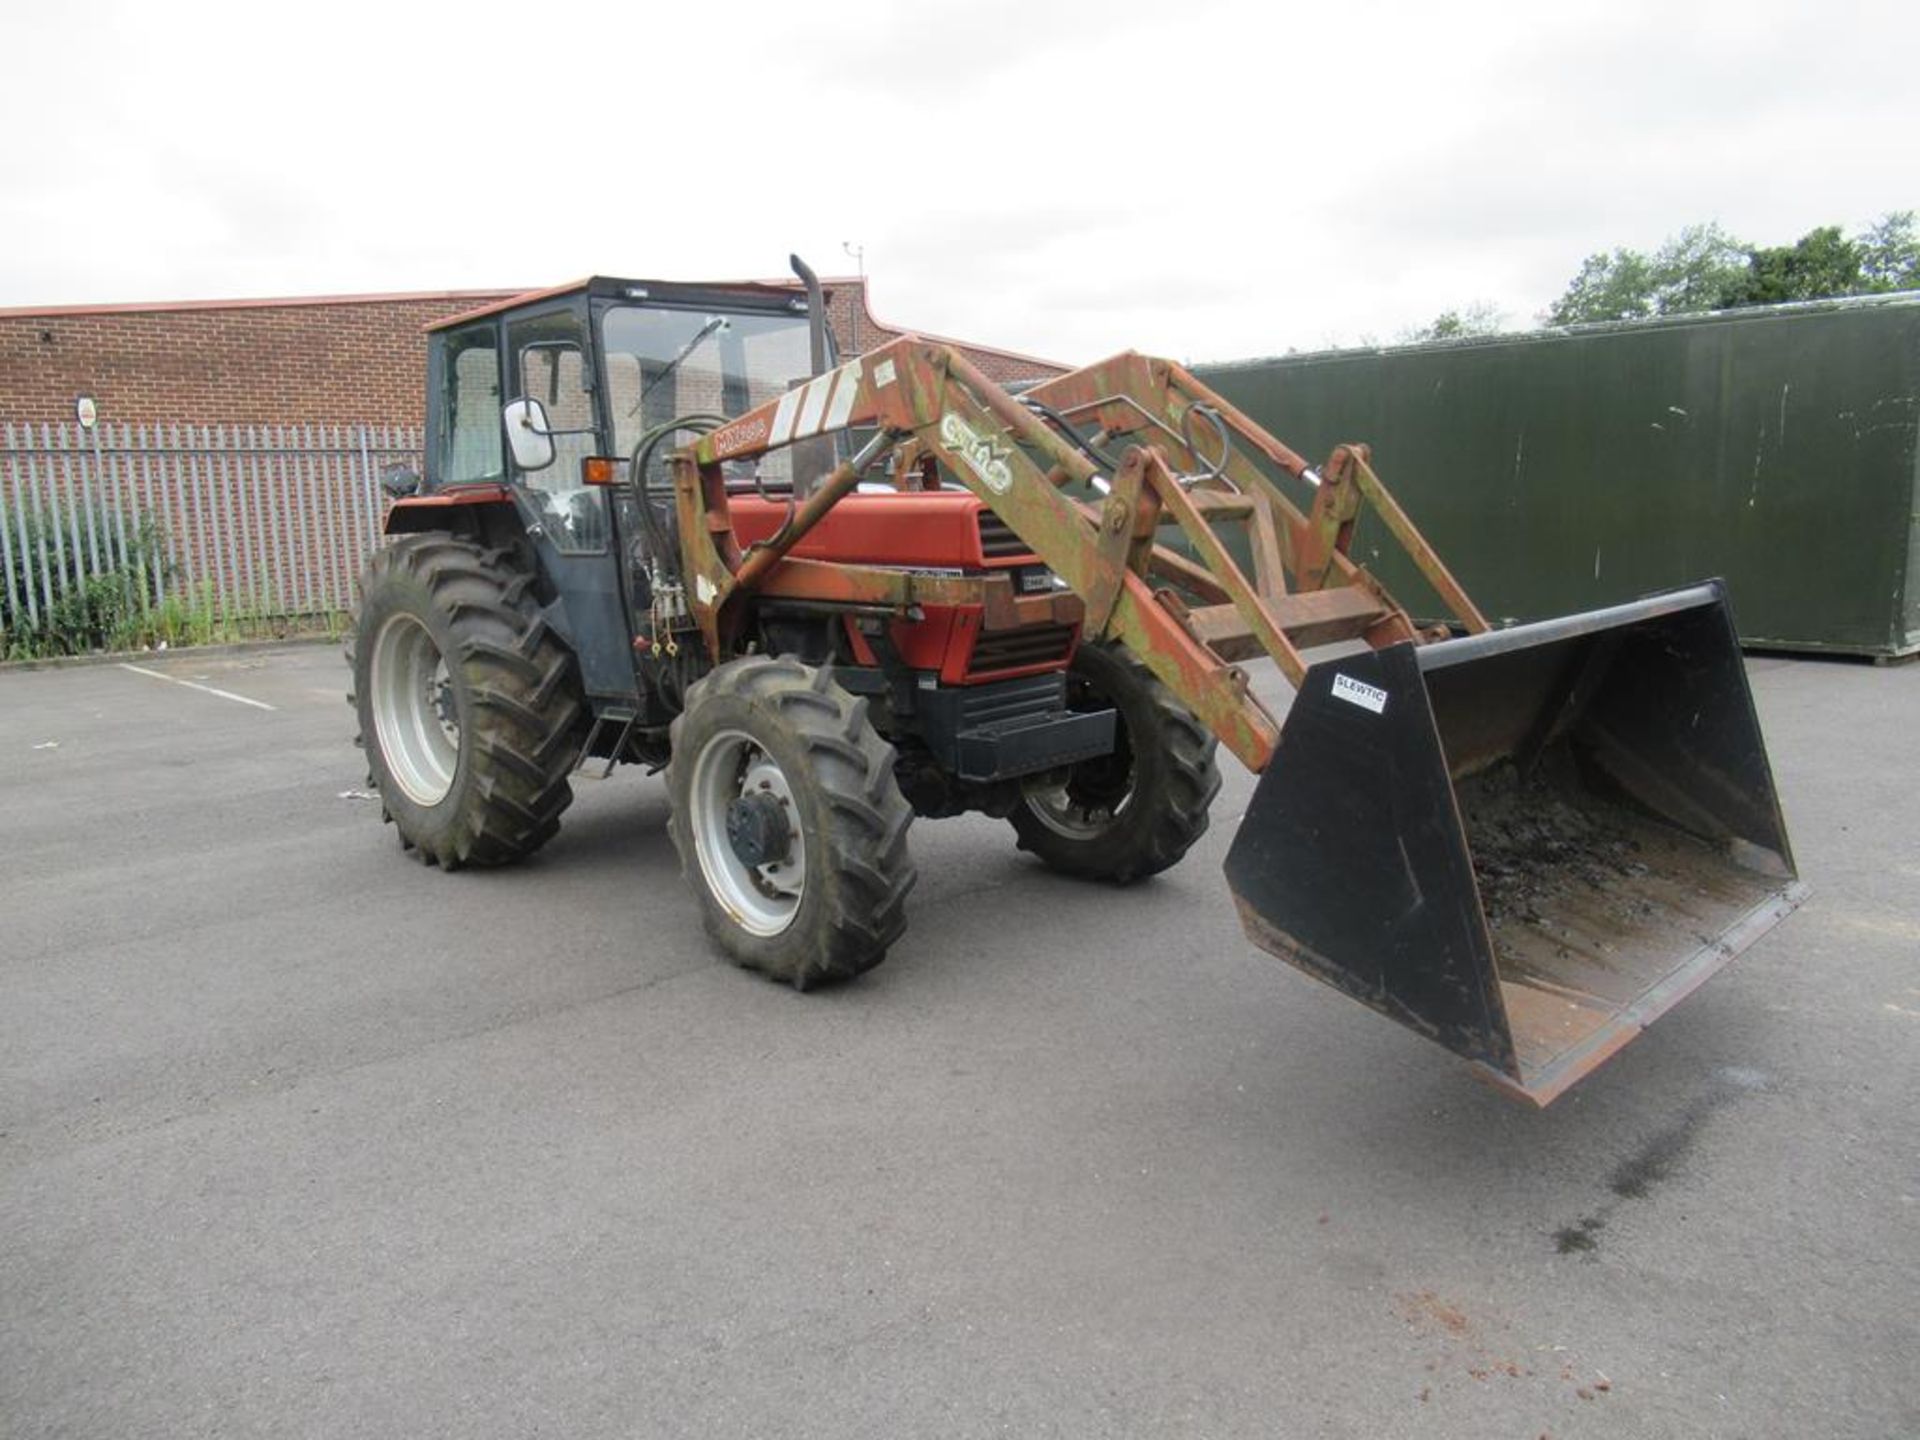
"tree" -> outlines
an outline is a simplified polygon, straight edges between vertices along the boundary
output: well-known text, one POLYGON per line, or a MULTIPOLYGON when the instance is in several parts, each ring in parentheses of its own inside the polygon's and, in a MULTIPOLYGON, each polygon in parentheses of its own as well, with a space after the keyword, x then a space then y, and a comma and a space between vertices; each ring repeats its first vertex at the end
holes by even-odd
POLYGON ((1654 313, 1665 315, 1720 308, 1729 287, 1737 283, 1747 264, 1748 248, 1715 223, 1688 226, 1664 243, 1651 264, 1654 313))
POLYGON ((1791 245, 1757 248, 1735 239, 1716 224, 1692 225, 1671 237, 1651 256, 1625 248, 1588 256, 1562 296, 1545 312, 1548 323, 1563 324, 1636 318, 1920 288, 1920 240, 1913 211, 1889 212, 1855 238, 1836 226, 1816 227, 1791 245))
POLYGON ((1723 308, 1802 301, 1863 293, 1862 258, 1858 244, 1847 238, 1839 226, 1824 226, 1809 232, 1793 245, 1750 250, 1746 270, 1724 289, 1715 308, 1723 308))
POLYGON ((1916 233, 1915 211, 1891 211, 1860 235, 1861 271, 1865 289, 1870 293, 1920 289, 1920 234, 1916 233))
POLYGON ((1588 256, 1562 296, 1547 311, 1546 318, 1550 324, 1563 325, 1585 322, 1643 318, 1653 313, 1651 262, 1641 252, 1621 248, 1588 256))
POLYGON ((1412 343, 1498 334, 1505 329, 1506 314, 1491 302, 1479 300, 1465 306, 1444 311, 1427 325, 1403 332, 1401 338, 1405 343, 1412 343))
POLYGON ((1566 291, 1548 310, 1546 319, 1553 324, 1629 319, 1715 308, 1726 289, 1743 271, 1746 247, 1715 224, 1691 225, 1668 239, 1652 256, 1625 248, 1588 256, 1566 291))

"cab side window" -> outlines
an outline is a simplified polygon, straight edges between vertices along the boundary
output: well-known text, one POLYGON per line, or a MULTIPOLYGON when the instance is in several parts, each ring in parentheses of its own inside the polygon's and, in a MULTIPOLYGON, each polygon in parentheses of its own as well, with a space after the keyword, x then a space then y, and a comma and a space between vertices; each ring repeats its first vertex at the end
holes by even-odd
POLYGON ((445 339, 444 388, 444 422, 438 459, 442 484, 455 484, 503 480, 505 474, 496 327, 488 322, 450 332, 445 339))

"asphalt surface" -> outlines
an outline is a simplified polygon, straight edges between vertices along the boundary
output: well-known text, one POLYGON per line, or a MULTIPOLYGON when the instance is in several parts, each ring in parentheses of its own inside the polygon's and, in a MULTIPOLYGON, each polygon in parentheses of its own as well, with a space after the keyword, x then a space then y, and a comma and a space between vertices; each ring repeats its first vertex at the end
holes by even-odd
POLYGON ((910 932, 883 967, 849 988, 801 997, 715 962, 675 867, 660 779, 582 780, 562 834, 536 861, 508 872, 444 875, 409 862, 366 798, 337 653, 318 647, 224 657, 160 656, 142 666, 228 695, 110 666, 0 675, 0 1423, 7 1436, 1464 1436, 1896 1436, 1920 1433, 1920 667, 1755 659, 1754 683, 1811 903, 1554 1109, 1531 1113, 1476 1083, 1453 1057, 1251 949, 1231 912, 1219 864, 1252 785, 1231 763, 1211 834, 1177 871, 1126 891, 1079 886, 1037 869, 990 819, 919 823, 910 932))

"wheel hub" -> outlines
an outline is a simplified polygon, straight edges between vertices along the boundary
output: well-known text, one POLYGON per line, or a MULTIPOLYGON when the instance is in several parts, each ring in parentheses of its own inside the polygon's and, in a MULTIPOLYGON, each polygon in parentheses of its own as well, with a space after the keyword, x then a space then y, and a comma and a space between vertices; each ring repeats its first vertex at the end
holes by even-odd
POLYGON ((459 726, 451 682, 443 656, 438 661, 433 674, 427 682, 427 707, 438 721, 444 734, 458 746, 459 726))
POLYGON ((784 772, 750 734, 728 729, 705 741, 694 760, 687 815, 703 877, 714 897, 742 929, 755 936, 776 936, 794 922, 806 887, 807 840, 795 813, 793 791, 784 772))
POLYGON ((785 861, 791 848, 791 826, 782 802, 766 788, 739 795, 728 807, 725 825, 727 838, 733 854, 746 866, 756 868, 785 861))
POLYGON ((1114 755, 1074 765, 1064 772, 1050 772, 1022 783, 1029 811, 1043 824, 1064 837, 1077 840, 1096 839, 1108 832, 1133 800, 1134 781, 1132 755, 1125 747, 1124 735, 1114 755))

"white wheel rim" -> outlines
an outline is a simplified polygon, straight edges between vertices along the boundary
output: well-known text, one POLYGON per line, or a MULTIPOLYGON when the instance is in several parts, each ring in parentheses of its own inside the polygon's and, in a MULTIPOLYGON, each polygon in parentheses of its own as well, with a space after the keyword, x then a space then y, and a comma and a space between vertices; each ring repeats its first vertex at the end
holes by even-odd
POLYGON ((805 892, 806 860, 802 827, 789 782, 778 764, 747 733, 729 730, 711 737, 696 757, 689 796, 689 823, 706 888, 741 928, 758 937, 772 937, 792 926, 805 892), (779 801, 789 824, 789 850, 781 860, 757 866, 749 865, 736 854, 726 832, 729 809, 739 798, 757 791, 779 801))
POLYGON ((379 630, 373 649, 370 679, 375 736, 389 775, 408 799, 424 808, 439 804, 451 790, 459 756, 460 731, 449 673, 443 656, 423 622, 410 614, 391 616, 379 630))

